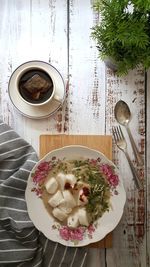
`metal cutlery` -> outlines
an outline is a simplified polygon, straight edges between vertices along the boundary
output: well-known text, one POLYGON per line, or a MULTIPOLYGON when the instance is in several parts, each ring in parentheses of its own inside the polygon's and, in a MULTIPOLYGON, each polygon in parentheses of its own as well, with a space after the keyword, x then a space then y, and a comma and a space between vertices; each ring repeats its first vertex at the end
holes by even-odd
POLYGON ((114 111, 115 117, 118 123, 122 125, 126 128, 131 144, 134 154, 136 161, 139 166, 142 166, 144 163, 143 159, 141 155, 138 150, 132 135, 129 127, 129 123, 131 119, 131 113, 129 107, 126 102, 125 102, 121 100, 116 103, 114 111))
POLYGON ((124 136, 120 126, 116 127, 113 127, 112 129, 115 142, 118 148, 122 151, 123 151, 127 159, 131 169, 135 183, 138 189, 143 189, 143 187, 142 183, 139 178, 136 170, 134 167, 132 162, 127 151, 127 143, 124 136))

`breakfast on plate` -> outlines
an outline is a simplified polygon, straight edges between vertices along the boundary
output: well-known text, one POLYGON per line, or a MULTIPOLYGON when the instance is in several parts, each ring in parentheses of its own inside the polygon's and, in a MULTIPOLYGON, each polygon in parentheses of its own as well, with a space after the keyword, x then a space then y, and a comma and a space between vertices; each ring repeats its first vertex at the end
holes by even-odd
POLYGON ((112 188, 115 189, 119 181, 118 176, 114 172, 113 167, 106 164, 101 164, 99 160, 90 159, 68 160, 65 159, 61 160, 56 160, 49 162, 43 162, 41 163, 33 176, 33 180, 36 181, 36 177, 38 177, 38 190, 40 190, 40 196, 48 213, 57 221, 61 224, 73 229, 82 226, 88 227, 92 223, 102 216, 104 212, 109 211, 110 207, 110 200, 112 188), (43 172, 45 167, 45 173, 43 172))
POLYGON ((50 240, 69 246, 83 246, 100 240, 106 236, 109 232, 113 230, 118 223, 123 213, 123 209, 125 202, 125 192, 122 181, 119 175, 119 171, 116 166, 101 153, 83 146, 72 145, 74 146, 68 146, 52 151, 43 157, 35 166, 31 172, 28 181, 26 192, 27 205, 30 218, 38 229, 50 240))

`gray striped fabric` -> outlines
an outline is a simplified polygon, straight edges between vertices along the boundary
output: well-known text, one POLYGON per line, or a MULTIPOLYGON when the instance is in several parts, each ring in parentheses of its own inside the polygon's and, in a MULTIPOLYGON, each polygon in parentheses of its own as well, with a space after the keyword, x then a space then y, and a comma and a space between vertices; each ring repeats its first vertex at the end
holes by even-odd
POLYGON ((34 267, 86 267, 87 248, 76 248, 66 247, 60 244, 51 241, 45 238, 45 236, 36 229, 28 216, 25 199, 25 192, 28 176, 30 171, 38 160, 37 156, 33 148, 7 125, 0 121, 0 266, 34 267))

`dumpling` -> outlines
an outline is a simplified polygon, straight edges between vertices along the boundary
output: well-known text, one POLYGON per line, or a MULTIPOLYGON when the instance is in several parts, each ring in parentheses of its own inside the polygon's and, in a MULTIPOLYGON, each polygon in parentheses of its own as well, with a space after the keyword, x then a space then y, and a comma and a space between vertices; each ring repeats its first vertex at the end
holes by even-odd
POLYGON ((62 193, 65 201, 67 202, 68 207, 72 208, 76 206, 76 202, 72 194, 69 190, 64 190, 62 193))
POLYGON ((58 188, 58 184, 57 180, 53 177, 52 177, 45 183, 45 187, 48 193, 53 194, 55 193, 58 188))
POLYGON ((73 187, 74 185, 77 181, 76 177, 72 174, 67 174, 66 177, 66 181, 69 182, 73 187))
POLYGON ((78 211, 78 215, 79 223, 82 225, 88 226, 89 225, 87 213, 85 208, 79 208, 78 211))
POLYGON ((53 209, 52 212, 53 216, 59 220, 60 221, 64 221, 67 217, 68 215, 63 211, 57 207, 53 209))
POLYGON ((60 186, 61 191, 63 191, 65 186, 66 180, 66 175, 63 173, 58 173, 57 177, 56 177, 58 182, 60 186))
POLYGON ((77 205, 79 206, 83 206, 87 204, 88 203, 88 199, 86 195, 85 196, 84 192, 83 189, 79 190, 77 198, 77 205))
POLYGON ((59 190, 48 200, 48 204, 49 203, 51 207, 55 207, 59 205, 64 199, 62 194, 60 190, 59 190))
POLYGON ((57 180, 59 184, 62 191, 67 188, 65 188, 65 185, 68 184, 71 186, 69 187, 73 187, 76 182, 77 181, 75 176, 72 174, 70 174, 58 173, 57 178, 57 180))
POLYGON ((69 207, 68 202, 65 200, 63 200, 59 206, 59 208, 63 211, 68 214, 71 213, 72 209, 73 208, 69 207))
POLYGON ((67 221, 67 225, 68 227, 75 228, 79 226, 79 223, 78 210, 76 211, 72 214, 68 216, 67 221))

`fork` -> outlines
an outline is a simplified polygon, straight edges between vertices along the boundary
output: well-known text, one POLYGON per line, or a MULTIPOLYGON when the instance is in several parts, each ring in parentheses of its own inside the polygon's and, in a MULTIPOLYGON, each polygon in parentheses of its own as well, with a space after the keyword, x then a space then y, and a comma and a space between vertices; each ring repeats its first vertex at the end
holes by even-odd
POLYGON ((118 127, 113 127, 112 130, 115 142, 118 148, 122 151, 123 151, 127 159, 131 169, 135 183, 138 189, 142 189, 143 187, 143 186, 137 174, 136 169, 135 169, 131 160, 127 151, 127 143, 124 136, 120 126, 118 127))

